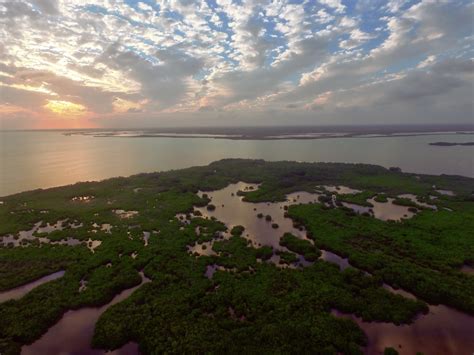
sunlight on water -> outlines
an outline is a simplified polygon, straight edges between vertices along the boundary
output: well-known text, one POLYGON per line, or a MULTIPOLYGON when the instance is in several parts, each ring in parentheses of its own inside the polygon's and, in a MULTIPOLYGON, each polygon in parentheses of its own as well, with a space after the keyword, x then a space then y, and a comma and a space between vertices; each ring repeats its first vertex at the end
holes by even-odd
POLYGON ((270 160, 284 160, 362 163, 378 164, 386 167, 395 166, 401 167, 404 171, 433 174, 456 174, 474 177, 474 155, 471 147, 441 147, 430 146, 429 142, 442 141, 464 141, 473 140, 472 134, 400 137, 366 138, 337 138, 310 140, 232 140, 205 138, 129 138, 97 137, 77 135, 67 136, 58 131, 20 132, 11 132, 1 131, 0 136, 0 154, 2 161, 0 180, 0 196, 37 188, 43 188, 74 183, 78 181, 96 180, 117 176, 126 176, 138 173, 168 170, 198 165, 205 165, 213 161, 225 158, 256 158, 270 160))

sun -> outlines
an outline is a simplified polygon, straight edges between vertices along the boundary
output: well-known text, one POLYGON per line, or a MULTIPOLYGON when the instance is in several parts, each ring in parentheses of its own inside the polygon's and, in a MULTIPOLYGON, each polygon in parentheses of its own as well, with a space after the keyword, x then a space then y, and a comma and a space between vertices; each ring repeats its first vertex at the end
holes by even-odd
POLYGON ((48 100, 48 103, 44 107, 57 115, 61 115, 73 117, 81 116, 86 113, 86 107, 80 104, 73 103, 68 101, 58 100, 48 100))

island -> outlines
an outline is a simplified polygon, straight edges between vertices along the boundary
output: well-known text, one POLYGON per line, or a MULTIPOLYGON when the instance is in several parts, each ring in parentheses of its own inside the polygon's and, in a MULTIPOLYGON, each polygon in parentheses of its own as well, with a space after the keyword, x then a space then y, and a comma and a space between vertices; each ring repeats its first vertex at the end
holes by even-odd
POLYGON ((431 142, 433 143, 429 143, 429 145, 436 146, 474 146, 474 142, 431 142))
POLYGON ((464 270, 474 266, 474 179, 460 176, 411 174, 374 165, 330 163, 268 162, 261 160, 225 159, 208 165, 178 170, 114 178, 98 182, 83 182, 68 186, 30 191, 0 198, 0 354, 7 354, 126 349, 136 353, 301 353, 342 354, 424 352, 461 353, 473 350, 474 278, 464 270), (430 334, 432 324, 448 328, 449 339, 430 334), (383 342, 375 334, 382 331, 386 336, 383 342))

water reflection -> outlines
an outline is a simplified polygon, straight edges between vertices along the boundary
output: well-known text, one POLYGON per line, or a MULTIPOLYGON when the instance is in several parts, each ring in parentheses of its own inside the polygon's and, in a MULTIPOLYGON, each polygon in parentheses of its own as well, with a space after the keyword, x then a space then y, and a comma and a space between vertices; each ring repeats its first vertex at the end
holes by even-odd
POLYGON ((121 219, 128 219, 133 217, 137 215, 138 215, 138 211, 130 210, 132 211, 126 211, 121 209, 113 210, 113 212, 117 214, 121 219))
POLYGON ((339 266, 340 270, 343 270, 351 266, 347 258, 344 258, 326 250, 321 250, 322 256, 321 254, 321 259, 326 261, 329 262, 337 264, 339 266))
MULTIPOLYGON (((206 193, 211 200, 211 203, 218 207, 210 212, 206 207, 195 208, 206 218, 213 217, 222 222, 230 229, 238 224, 245 227, 243 236, 251 241, 254 247, 259 247, 265 245, 270 246, 276 251, 269 261, 280 268, 287 268, 306 267, 313 264, 297 254, 298 261, 294 263, 282 263, 277 251, 289 251, 279 244, 281 236, 287 232, 313 243, 307 236, 306 230, 301 226, 295 226, 290 218, 285 217, 285 213, 290 205, 297 204, 319 203, 318 198, 321 194, 302 191, 288 194, 285 202, 265 203, 252 203, 244 201, 236 192, 241 191, 250 191, 258 188, 258 184, 250 184, 242 182, 229 185, 223 189, 206 193), (278 228, 271 227, 276 223, 278 228), (270 216, 268 221, 265 216, 270 216)), ((321 259, 337 264, 342 270, 350 266, 348 260, 326 250, 322 250, 321 259)), ((212 249, 213 241, 188 246, 189 253, 196 253, 200 255, 217 255, 212 249)), ((181 214, 176 217, 183 223, 190 223, 186 216, 181 214)), ((218 267, 209 266, 206 275, 213 274, 218 267)), ((228 238, 230 233, 223 233, 214 240, 228 238)), ((358 191, 342 186, 338 190, 351 191, 356 192, 358 191)), ((203 196, 202 191, 198 195, 203 196)))
MULTIPOLYGON (((428 204, 420 201, 419 200, 417 196, 412 194, 403 194, 398 196, 398 197, 408 199, 420 206, 423 207, 435 210, 437 209, 437 206, 428 204)), ((430 196, 430 198, 432 197, 434 196, 430 196)))
MULTIPOLYGON (((334 310, 335 315, 352 318, 364 331, 368 335, 369 343, 365 353, 372 355, 383 353, 385 347, 394 347, 402 354, 414 354, 418 351, 422 351, 426 354, 470 354, 474 348, 474 339, 472 331, 474 327, 474 318, 451 308, 439 304, 439 306, 429 306, 429 314, 420 316, 413 324, 400 326, 391 323, 365 322, 355 316, 342 314, 334 310)), ((287 196, 287 201, 276 203, 249 203, 244 201, 237 195, 237 191, 247 189, 251 184, 240 183, 232 184, 221 190, 207 193, 216 207, 214 211, 209 211, 204 207, 198 210, 206 217, 213 217, 225 223, 229 229, 237 225, 245 226, 244 237, 250 239, 254 245, 270 245, 276 250, 287 250, 279 245, 279 241, 284 232, 290 232, 302 238, 306 238, 306 233, 304 229, 294 228, 291 219, 284 217, 285 207, 295 203, 313 203, 317 201, 318 194, 314 194, 299 192, 287 196), (271 216, 271 222, 256 216, 260 213, 271 216), (278 223, 280 227, 276 230, 271 227, 272 222, 278 223)), ((387 202, 382 203, 370 198, 369 202, 373 204, 372 208, 343 203, 347 206, 353 206, 359 213, 372 211, 374 217, 384 220, 399 220, 412 217, 414 213, 408 211, 408 207, 393 204, 393 198, 389 198, 387 202)), ((348 259, 339 256, 323 249, 321 259, 337 264, 342 271, 350 266, 348 259)), ((270 260, 279 267, 290 267, 307 266, 312 263, 306 262, 300 255, 298 263, 289 265, 280 265, 279 256, 275 253, 270 260)), ((194 245, 192 250, 207 255, 215 254, 212 250, 212 241, 198 245, 194 245)), ((386 290, 414 300, 415 296, 404 290, 394 289, 387 285, 382 285, 386 290)), ((208 265, 205 274, 210 279, 217 270, 225 270, 217 265, 208 265)), ((183 217, 182 222, 187 223, 183 217)))
POLYGON ((453 191, 440 189, 439 189, 435 190, 435 191, 442 195, 450 196, 454 196, 455 195, 453 191))
MULTIPOLYGON (((74 246, 84 244, 93 254, 96 248, 103 243, 99 240, 94 240, 90 238, 86 241, 82 241, 71 237, 67 237, 58 241, 51 241, 48 237, 43 235, 59 230, 60 231, 69 228, 75 229, 83 226, 83 223, 75 223, 63 224, 68 220, 60 220, 54 224, 45 224, 41 221, 37 222, 30 230, 17 232, 19 234, 11 234, 0 236, 0 243, 7 247, 17 247, 29 245, 29 242, 36 242, 40 244, 63 245, 74 246), (41 237, 34 234, 42 235, 41 237)), ((109 234, 112 227, 108 224, 102 224, 102 230, 109 234)), ((92 230, 92 232, 97 232, 96 230, 92 230)))
POLYGON ((442 305, 437 306, 429 306, 429 313, 426 315, 420 315, 413 324, 398 326, 392 323, 374 322, 364 322, 359 318, 352 315, 344 314, 337 311, 333 311, 333 315, 349 318, 355 321, 363 330, 366 334, 369 340, 368 345, 365 351, 367 355, 381 355, 386 347, 393 347, 401 354, 413 355, 419 352, 426 354, 472 354, 474 347, 474 317, 468 315, 442 305))
POLYGON ((145 248, 147 245, 148 247, 149 241, 149 240, 151 233, 147 231, 143 231, 143 239, 145 248))
POLYGON ((197 138, 178 139, 174 138, 95 138, 88 136, 65 136, 60 132, 43 131, 39 132, 10 132, 2 131, 0 135, 0 156, 2 156, 2 182, 0 186, 0 196, 27 190, 75 183, 81 181, 97 180, 117 176, 125 176, 139 173, 184 168, 197 165, 204 165, 217 160, 231 157, 240 158, 318 162, 341 162, 378 164, 386 167, 397 166, 405 171, 432 174, 455 174, 469 176, 474 176, 472 153, 470 147, 455 149, 442 149, 428 144, 434 140, 458 142, 472 139, 473 135, 452 135, 401 137, 363 138, 340 138, 309 140, 285 140, 269 141, 221 140, 197 138))
POLYGON ((36 280, 21 286, 19 286, 13 289, 5 291, 0 293, 0 303, 3 302, 14 299, 18 299, 22 297, 35 288, 45 283, 59 278, 64 275, 65 271, 60 271, 47 275, 36 280))
MULTIPOLYGON (((145 277, 143 273, 140 273, 142 280, 141 284, 132 288, 123 291, 114 297, 111 302, 99 308, 88 307, 66 312, 60 320, 53 326, 39 339, 32 344, 22 347, 21 352, 22 355, 55 354, 70 354, 93 355, 104 354, 104 350, 91 349, 90 346, 94 331, 95 325, 101 314, 106 311, 109 307, 124 300, 143 284, 152 281, 145 277)), ((138 346, 133 343, 128 343, 123 348, 107 353, 120 355, 131 354, 136 355, 138 352, 138 346)))
POLYGON ((472 266, 468 265, 463 265, 460 270, 462 272, 468 274, 474 275, 474 268, 472 266))
POLYGON ((340 185, 339 186, 329 185, 325 185, 321 187, 330 192, 341 194, 354 194, 359 193, 362 191, 355 189, 353 189, 349 187, 340 185))
POLYGON ((394 199, 389 197, 385 203, 381 202, 377 202, 374 198, 368 200, 373 206, 373 213, 375 218, 386 221, 391 220, 395 221, 399 221, 404 218, 411 218, 416 214, 410 211, 408 206, 403 206, 397 205, 393 203, 394 199))
POLYGON ((357 204, 342 202, 343 206, 350 208, 357 213, 361 214, 366 213, 373 215, 376 218, 385 221, 399 221, 413 217, 416 213, 409 211, 410 207, 406 206, 397 205, 393 203, 394 199, 392 198, 387 198, 387 202, 378 202, 373 198, 367 201, 373 205, 373 207, 363 206, 357 204))
MULTIPOLYGON (((301 203, 316 203, 319 195, 315 193, 301 192, 297 192, 287 195, 287 200, 284 202, 268 203, 251 203, 242 200, 242 197, 237 195, 238 190, 242 191, 246 189, 256 189, 259 185, 240 182, 235 184, 231 184, 220 190, 209 192, 207 194, 217 208, 211 212, 205 207, 200 207, 196 208, 205 217, 214 217, 225 224, 230 229, 235 226, 240 225, 246 227, 243 236, 251 241, 253 246, 257 247, 265 245, 271 246, 277 250, 287 250, 279 245, 280 238, 285 232, 289 232, 295 235, 306 239, 306 231, 302 228, 295 228, 291 219, 284 216, 285 212, 289 205, 301 203), (278 228, 271 227, 276 223, 278 228)), ((203 192, 199 192, 201 197, 203 192)))

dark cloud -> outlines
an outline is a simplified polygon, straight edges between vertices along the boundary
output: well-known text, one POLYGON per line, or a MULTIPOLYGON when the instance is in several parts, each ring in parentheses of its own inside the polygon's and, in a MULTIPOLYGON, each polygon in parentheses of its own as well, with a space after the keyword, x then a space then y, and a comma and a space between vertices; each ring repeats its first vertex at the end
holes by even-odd
POLYGON ((216 110, 215 107, 208 105, 204 106, 200 106, 198 110, 200 112, 211 112, 216 110))
POLYGON ((25 108, 29 110, 36 110, 42 107, 46 102, 50 95, 43 93, 38 92, 19 89, 12 87, 2 86, 4 87, 0 87, 0 96, 2 104, 12 105, 25 108))
POLYGON ((40 11, 41 13, 51 15, 58 15, 59 13, 58 8, 58 4, 57 0, 31 0, 32 5, 40 11))

